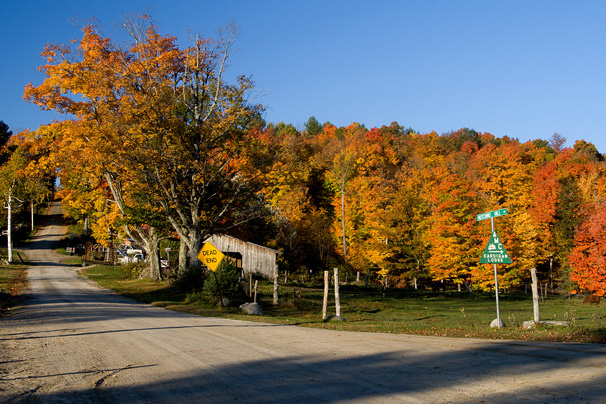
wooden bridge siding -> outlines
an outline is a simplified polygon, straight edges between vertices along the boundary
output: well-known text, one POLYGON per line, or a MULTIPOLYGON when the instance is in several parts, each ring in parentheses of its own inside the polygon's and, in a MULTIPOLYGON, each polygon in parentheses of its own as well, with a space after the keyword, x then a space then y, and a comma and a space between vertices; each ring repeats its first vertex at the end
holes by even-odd
POLYGON ((227 236, 211 236, 209 241, 222 252, 239 252, 242 256, 242 269, 246 274, 257 273, 272 280, 275 275, 276 269, 276 257, 277 251, 268 248, 227 236))

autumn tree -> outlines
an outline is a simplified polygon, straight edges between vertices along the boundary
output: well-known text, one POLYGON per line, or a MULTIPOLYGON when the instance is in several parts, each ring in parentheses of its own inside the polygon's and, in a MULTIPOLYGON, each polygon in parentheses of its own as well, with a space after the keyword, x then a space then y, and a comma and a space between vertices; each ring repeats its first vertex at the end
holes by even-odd
POLYGON ((577 230, 590 210, 588 208, 600 202, 606 195, 606 191, 604 187, 605 176, 603 163, 597 161, 595 153, 586 154, 581 146, 575 149, 568 148, 559 153, 555 162, 557 169, 556 176, 559 186, 559 190, 553 225, 551 230, 553 235, 553 257, 556 264, 555 271, 566 288, 570 289, 575 287, 570 281, 571 268, 569 260, 570 255, 575 245, 575 238, 577 230))
MULTIPOLYGON (((431 248, 431 254, 428 263, 431 275, 436 280, 444 281, 451 279, 457 283, 462 283, 467 281, 473 268, 478 265, 477 250, 481 243, 476 219, 479 198, 473 185, 466 177, 465 170, 457 172, 458 167, 455 163, 448 172, 445 167, 439 167, 434 170, 435 180, 433 187, 434 191, 430 198, 433 208, 430 227, 428 231, 428 238, 431 248)), ((470 155, 466 153, 469 160, 470 155)), ((455 154, 449 157, 454 158, 455 154)))
POLYGON ((275 226, 275 235, 276 247, 281 250, 282 267, 286 275, 304 264, 306 251, 305 238, 307 231, 308 220, 307 216, 310 212, 311 207, 307 184, 313 172, 313 165, 310 161, 312 152, 302 134, 298 132, 294 126, 281 123, 267 128, 261 136, 261 153, 256 158, 267 162, 268 169, 263 177, 263 192, 273 211, 273 222, 275 226))
POLYGON ((144 18, 126 21, 124 25, 130 36, 124 45, 118 46, 91 26, 83 28, 83 37, 74 49, 64 46, 46 46, 47 64, 41 68, 47 77, 42 85, 26 87, 25 97, 43 108, 76 115, 69 132, 63 132, 55 143, 82 149, 76 156, 91 164, 108 184, 113 200, 128 223, 126 230, 136 232, 150 253, 157 277, 157 264, 154 260, 159 234, 149 224, 135 219, 139 217, 148 221, 143 212, 159 213, 178 235, 185 246, 191 266, 200 266, 196 256, 205 237, 247 220, 258 212, 254 205, 259 203, 253 181, 256 174, 254 163, 244 158, 249 126, 262 108, 249 102, 253 83, 248 77, 240 76, 235 84, 225 84, 223 77, 239 29, 232 25, 220 31, 218 40, 196 38, 192 46, 180 50, 175 37, 159 35, 157 27, 144 18))
POLYGON ((262 162, 266 167, 262 176, 263 187, 262 191, 273 212, 272 219, 275 230, 274 247, 283 252, 280 256, 281 266, 287 274, 300 269, 307 271, 326 267, 332 247, 330 225, 332 221, 332 202, 324 185, 324 168, 316 157, 319 151, 307 133, 300 133, 294 126, 282 123, 267 125, 256 138, 257 152, 252 159, 262 162))
POLYGON ((339 226, 337 232, 341 241, 342 252, 343 260, 347 263, 348 252, 347 251, 347 240, 348 236, 347 229, 346 202, 347 189, 350 182, 355 176, 357 168, 360 163, 361 149, 365 129, 356 122, 344 128, 337 128, 333 126, 327 125, 319 139, 324 148, 324 158, 327 163, 327 177, 331 186, 336 192, 338 203, 335 199, 335 206, 340 206, 336 210, 338 213, 339 226))
MULTIPOLYGON (((500 272, 503 279, 499 283, 505 287, 523 283, 525 278, 530 277, 530 269, 535 266, 538 259, 537 253, 538 235, 534 222, 529 219, 529 210, 533 204, 532 189, 535 169, 539 163, 533 158, 532 151, 535 146, 531 142, 523 145, 517 141, 503 138, 500 145, 490 143, 480 149, 472 163, 476 186, 480 200, 479 213, 504 208, 508 209, 509 214, 500 220, 498 233, 513 260, 513 264, 504 266, 500 272)), ((487 289, 490 285, 492 276, 490 267, 484 264, 475 276, 475 281, 480 283, 482 289, 487 289)), ((488 224, 484 223, 479 225, 486 227, 483 234, 489 234, 488 224)))
POLYGON ((401 164, 397 149, 404 136, 402 129, 397 125, 393 124, 389 127, 373 128, 365 132, 363 141, 359 146, 359 152, 357 174, 351 181, 350 189, 346 197, 347 215, 350 219, 348 228, 351 262, 359 268, 364 268, 375 270, 393 279, 392 248, 394 241, 400 239, 394 234, 393 223, 391 216, 394 206, 394 194, 399 185, 396 179, 401 164))
POLYGON ((549 140, 549 144, 553 149, 554 151, 558 153, 562 151, 563 150, 567 140, 564 136, 556 132, 555 132, 549 140))
POLYGON ((27 171, 30 159, 25 149, 18 147, 9 153, 8 159, 0 169, 0 193, 4 206, 7 210, 7 233, 8 262, 12 264, 13 256, 13 218, 16 208, 24 205, 25 201, 34 201, 37 203, 49 198, 51 191, 43 182, 40 177, 33 176, 27 171))
POLYGON ((577 283, 582 290, 588 291, 599 296, 606 296, 606 202, 602 200, 590 208, 585 219, 579 227, 574 240, 574 247, 569 257, 570 264, 572 268, 571 280, 577 283))

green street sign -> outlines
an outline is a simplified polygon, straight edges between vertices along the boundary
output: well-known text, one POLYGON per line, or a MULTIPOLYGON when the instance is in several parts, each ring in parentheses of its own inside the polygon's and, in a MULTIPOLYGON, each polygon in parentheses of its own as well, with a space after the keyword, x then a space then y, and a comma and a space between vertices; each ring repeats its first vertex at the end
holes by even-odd
POLYGON ((506 208, 502 209, 500 209, 495 211, 484 213, 477 215, 477 221, 480 221, 500 216, 506 215, 508 212, 506 208))
POLYGON ((485 249, 479 262, 489 264, 513 264, 510 257, 500 240, 496 232, 497 231, 493 231, 490 239, 485 249))

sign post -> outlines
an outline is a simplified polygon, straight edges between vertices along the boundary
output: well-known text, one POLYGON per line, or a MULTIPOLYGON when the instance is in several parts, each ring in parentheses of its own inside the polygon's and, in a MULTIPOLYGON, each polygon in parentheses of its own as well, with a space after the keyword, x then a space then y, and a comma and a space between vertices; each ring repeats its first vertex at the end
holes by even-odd
POLYGON ((505 264, 511 264, 512 261, 500 240, 494 228, 494 218, 508 214, 507 209, 500 209, 500 210, 484 213, 477 215, 477 221, 481 221, 490 218, 491 222, 491 237, 484 251, 480 260, 480 263, 494 263, 495 292, 497 316, 497 324, 498 328, 501 328, 501 324, 499 302, 499 291, 497 265, 498 263, 505 264))
POLYGON ((223 300, 221 294, 220 286, 216 275, 216 271, 224 258, 224 254, 208 241, 203 245, 203 246, 198 255, 198 259, 205 265, 213 272, 220 300, 221 306, 223 306, 223 300))

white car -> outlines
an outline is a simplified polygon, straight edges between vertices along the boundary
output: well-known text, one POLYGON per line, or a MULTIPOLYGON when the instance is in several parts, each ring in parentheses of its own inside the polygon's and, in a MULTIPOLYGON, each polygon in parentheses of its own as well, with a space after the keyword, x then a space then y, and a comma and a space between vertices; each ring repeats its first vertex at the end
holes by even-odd
POLYGON ((119 263, 122 264, 136 263, 144 260, 145 258, 143 253, 134 253, 136 254, 129 255, 119 258, 119 263))
POLYGON ((127 255, 142 254, 143 254, 143 250, 139 248, 135 248, 131 246, 126 246, 125 251, 127 255))

